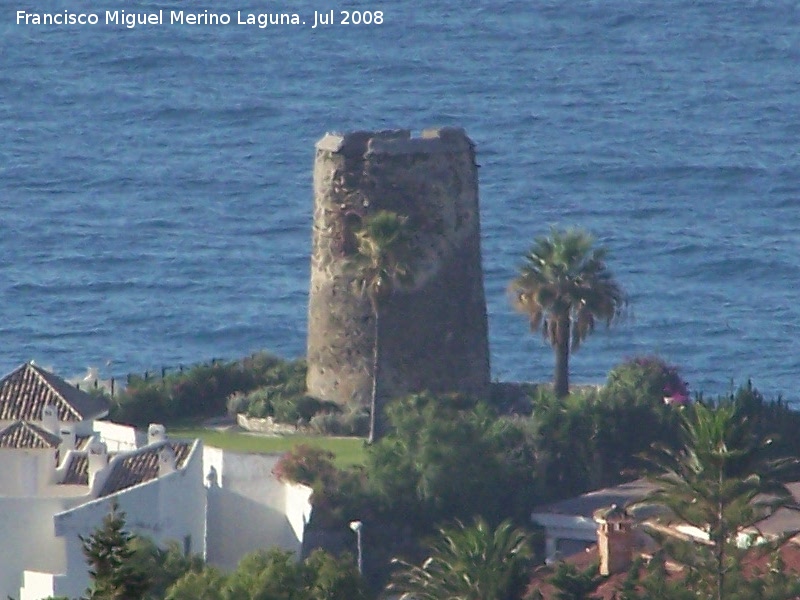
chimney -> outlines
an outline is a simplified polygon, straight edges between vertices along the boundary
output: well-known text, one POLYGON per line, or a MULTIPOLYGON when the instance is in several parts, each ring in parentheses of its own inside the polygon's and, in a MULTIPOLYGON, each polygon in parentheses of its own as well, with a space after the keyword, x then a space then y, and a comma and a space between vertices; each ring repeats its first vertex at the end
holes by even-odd
POLYGON ((74 429, 71 425, 66 425, 61 427, 59 432, 61 440, 59 448, 60 453, 63 455, 70 450, 74 450, 76 446, 76 435, 74 429))
POLYGON ((159 450, 158 475, 160 477, 176 470, 176 457, 174 451, 168 444, 164 444, 159 450))
POLYGON ((41 420, 42 428, 55 435, 59 435, 59 423, 57 410, 55 406, 47 404, 43 407, 41 420))
POLYGON ((610 507, 597 510, 594 514, 594 520, 598 523, 597 534, 598 550, 600 559, 599 572, 602 577, 626 571, 632 562, 633 544, 633 520, 630 514, 624 509, 613 503, 610 507))
POLYGON ((166 431, 164 425, 154 423, 149 425, 148 430, 148 445, 150 445, 158 442, 162 442, 166 440, 166 431))
POLYGON ((88 483, 90 488, 94 491, 103 483, 99 481, 104 478, 106 474, 105 472, 108 465, 108 454, 106 444, 94 438, 89 444, 87 449, 88 461, 88 483))

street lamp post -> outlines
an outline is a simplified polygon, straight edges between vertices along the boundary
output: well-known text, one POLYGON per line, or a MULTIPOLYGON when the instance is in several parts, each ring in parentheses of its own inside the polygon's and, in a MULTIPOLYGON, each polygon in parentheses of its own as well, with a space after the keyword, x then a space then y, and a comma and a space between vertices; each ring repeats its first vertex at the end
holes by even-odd
POLYGON ((359 574, 363 576, 363 564, 362 543, 362 539, 361 532, 363 527, 363 523, 360 520, 350 521, 349 527, 350 525, 351 530, 355 532, 357 539, 357 565, 359 574))

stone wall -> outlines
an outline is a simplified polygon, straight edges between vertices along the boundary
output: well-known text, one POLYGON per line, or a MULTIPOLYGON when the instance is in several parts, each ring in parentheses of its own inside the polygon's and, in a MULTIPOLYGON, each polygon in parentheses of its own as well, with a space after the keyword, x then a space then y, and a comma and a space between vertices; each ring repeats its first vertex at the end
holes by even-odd
POLYGON ((490 381, 486 310, 481 261, 477 169, 473 142, 459 129, 425 130, 420 138, 412 138, 409 131, 359 132, 343 135, 328 134, 317 144, 314 174, 314 219, 308 335, 308 386, 310 394, 340 403, 368 404, 371 392, 374 326, 370 303, 354 290, 352 274, 345 267, 356 248, 353 232, 363 218, 384 208, 408 216, 414 235, 414 286, 397 292, 387 304, 381 322, 383 339, 385 388, 392 396, 425 389, 485 395, 490 381))

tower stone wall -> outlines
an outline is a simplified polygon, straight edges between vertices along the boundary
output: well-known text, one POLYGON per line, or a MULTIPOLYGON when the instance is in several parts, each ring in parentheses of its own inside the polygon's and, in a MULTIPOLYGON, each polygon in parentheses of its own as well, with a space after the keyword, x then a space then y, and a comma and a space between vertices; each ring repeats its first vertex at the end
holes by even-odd
POLYGON ((381 314, 382 359, 381 366, 384 388, 392 396, 425 390, 485 395, 490 381, 487 319, 481 260, 477 168, 473 143, 460 128, 425 130, 419 138, 412 138, 409 131, 357 132, 342 135, 328 134, 317 143, 314 170, 314 215, 308 331, 308 393, 334 402, 369 405, 372 383, 374 324, 370 302, 355 290, 352 271, 347 269, 348 258, 356 251, 355 230, 361 220, 383 208, 408 216, 412 235, 414 284, 396 291, 381 314))

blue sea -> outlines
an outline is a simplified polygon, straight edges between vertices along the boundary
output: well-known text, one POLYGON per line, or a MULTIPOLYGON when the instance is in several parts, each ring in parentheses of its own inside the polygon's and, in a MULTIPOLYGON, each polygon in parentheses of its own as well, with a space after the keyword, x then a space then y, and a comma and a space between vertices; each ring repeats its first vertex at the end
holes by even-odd
POLYGON ((397 0, 241 0, 237 2, 129 0, 0 0, 0 372, 32 359, 69 377, 97 365, 104 377, 215 358, 235 358, 263 348, 291 358, 304 354, 311 232, 313 144, 328 131, 462 125, 478 146, 484 266, 495 380, 550 380, 553 352, 510 307, 504 290, 532 241, 552 225, 585 227, 610 251, 609 265, 631 296, 631 315, 614 329, 600 328, 572 358, 573 382, 600 382, 612 366, 633 355, 656 354, 679 366, 692 391, 721 395, 749 378, 766 394, 800 401, 800 62, 800 2, 784 0, 477 0, 473 2, 397 0), (17 12, 66 12, 99 15, 98 25, 17 25, 17 12), (383 13, 383 24, 311 26, 316 12, 383 13), (237 13, 296 12, 306 25, 237 25, 237 13), (171 10, 230 14, 230 25, 170 25, 171 10), (165 14, 163 25, 105 25, 106 10, 165 14))

